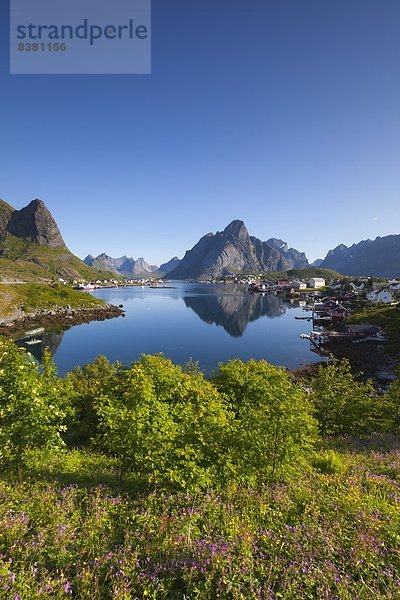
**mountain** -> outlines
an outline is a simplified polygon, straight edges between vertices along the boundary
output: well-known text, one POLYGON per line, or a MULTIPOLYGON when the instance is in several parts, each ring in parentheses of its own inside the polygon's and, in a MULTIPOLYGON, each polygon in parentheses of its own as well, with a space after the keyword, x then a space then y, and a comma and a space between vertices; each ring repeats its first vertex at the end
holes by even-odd
POLYGON ((312 267, 320 267, 324 261, 323 259, 317 259, 312 263, 309 265, 312 267))
POLYGON ((341 244, 334 249, 329 251, 321 266, 325 268, 330 268, 340 272, 345 275, 358 276, 391 277, 400 277, 400 235, 390 235, 383 237, 378 237, 374 240, 365 240, 348 247, 343 244, 341 244))
POLYGON ((145 261, 143 257, 139 257, 136 261, 132 258, 128 258, 123 262, 119 268, 119 272, 124 275, 132 277, 147 276, 155 273, 158 269, 158 267, 154 265, 150 265, 145 261))
POLYGON ((102 270, 108 270, 118 274, 120 266, 126 261, 129 260, 127 256, 116 258, 109 256, 105 253, 102 253, 96 257, 94 257, 90 254, 85 258, 83 262, 88 265, 99 271, 102 270))
POLYGON ((274 238, 270 238, 266 243, 273 248, 282 254, 285 258, 290 266, 290 268, 299 269, 305 268, 309 266, 309 263, 305 253, 289 247, 287 243, 280 239, 274 238))
MULTIPOLYGON (((99 273, 87 266, 78 258, 72 254, 66 246, 56 222, 42 200, 35 199, 19 211, 0 199, 0 280, 13 281, 55 280, 59 278, 70 279, 85 279, 90 280, 99 277, 99 273)), ((107 277, 111 274, 102 273, 107 277)))
POLYGON ((184 257, 176 268, 168 274, 171 279, 186 279, 211 278, 238 273, 248 273, 276 271, 288 271, 291 267, 291 263, 285 255, 285 251, 274 248, 269 244, 249 235, 243 221, 234 220, 222 232, 210 233, 202 237, 194 247, 186 252, 184 257))
POLYGON ((177 256, 175 256, 169 261, 159 266, 158 272, 161 274, 166 275, 168 274, 176 268, 177 268, 181 261, 180 260, 177 256))
POLYGON ((150 265, 141 257, 135 260, 126 256, 115 258, 111 257, 104 253, 102 253, 95 258, 89 254, 84 260, 85 263, 97 270, 110 270, 119 275, 130 278, 141 277, 145 277, 158 272, 158 267, 154 265, 150 265))
POLYGON ((47 246, 51 248, 66 248, 65 244, 58 227, 51 214, 46 207, 43 201, 36 199, 31 202, 21 210, 14 210, 11 214, 6 229, 11 235, 43 246, 47 246))

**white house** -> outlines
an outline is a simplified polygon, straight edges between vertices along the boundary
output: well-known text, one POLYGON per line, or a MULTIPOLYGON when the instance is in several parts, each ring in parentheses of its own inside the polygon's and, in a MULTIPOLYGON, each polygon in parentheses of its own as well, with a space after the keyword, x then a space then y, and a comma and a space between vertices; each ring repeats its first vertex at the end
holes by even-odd
POLYGON ((389 289, 380 289, 378 290, 374 290, 371 292, 367 294, 367 300, 374 303, 378 303, 381 302, 386 303, 390 303, 394 300, 392 294, 389 289))
POLYGON ((308 286, 311 288, 320 288, 325 287, 326 283, 325 284, 325 279, 315 277, 317 278, 311 278, 308 283, 308 286))

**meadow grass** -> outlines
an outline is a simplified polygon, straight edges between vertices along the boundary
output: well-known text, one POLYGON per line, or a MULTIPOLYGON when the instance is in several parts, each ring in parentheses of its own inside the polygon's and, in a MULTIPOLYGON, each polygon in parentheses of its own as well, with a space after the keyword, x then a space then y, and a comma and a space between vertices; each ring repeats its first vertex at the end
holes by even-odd
POLYGON ((386 451, 370 450, 368 437, 358 441, 352 451, 350 437, 344 441, 345 451, 334 450, 342 467, 321 473, 321 461, 326 461, 326 449, 322 450, 317 468, 293 465, 293 476, 274 484, 249 488, 234 485, 197 494, 136 491, 133 474, 120 490, 115 461, 94 453, 74 450, 32 452, 22 474, 3 472, 0 485, 0 598, 26 600, 69 597, 83 599, 175 598, 283 599, 397 599, 400 593, 400 530, 399 493, 400 453, 396 439, 380 436, 381 445, 386 451))
POLYGON ((17 307, 27 313, 42 309, 43 310, 62 307, 68 305, 72 308, 93 307, 103 305, 102 301, 89 294, 73 289, 67 286, 55 284, 48 285, 42 284, 28 284, 0 285, 0 316, 6 316, 12 314, 17 307))

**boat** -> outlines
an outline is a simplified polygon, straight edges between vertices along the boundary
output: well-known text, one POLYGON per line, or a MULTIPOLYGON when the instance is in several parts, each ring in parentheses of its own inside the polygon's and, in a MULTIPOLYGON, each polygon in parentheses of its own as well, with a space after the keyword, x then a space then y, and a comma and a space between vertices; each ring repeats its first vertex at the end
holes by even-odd
POLYGON ((42 340, 38 338, 34 338, 29 340, 28 339, 25 343, 24 341, 25 344, 30 346, 32 345, 36 345, 42 343, 42 340))

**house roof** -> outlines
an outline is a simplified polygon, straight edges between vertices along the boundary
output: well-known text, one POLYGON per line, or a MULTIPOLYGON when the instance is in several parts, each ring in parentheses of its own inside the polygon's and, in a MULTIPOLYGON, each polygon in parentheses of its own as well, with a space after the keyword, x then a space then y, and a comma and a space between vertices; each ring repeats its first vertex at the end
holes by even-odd
POLYGON ((377 297, 383 293, 386 293, 391 294, 391 292, 390 288, 380 288, 382 289, 372 291, 366 296, 372 296, 377 297))
POLYGON ((350 312, 347 308, 340 304, 337 304, 332 310, 332 312, 338 311, 339 310, 340 312, 344 311, 348 313, 350 312))
POLYGON ((378 333, 380 330, 380 328, 374 325, 370 324, 350 324, 352 325, 348 325, 348 329, 354 333, 378 333))

